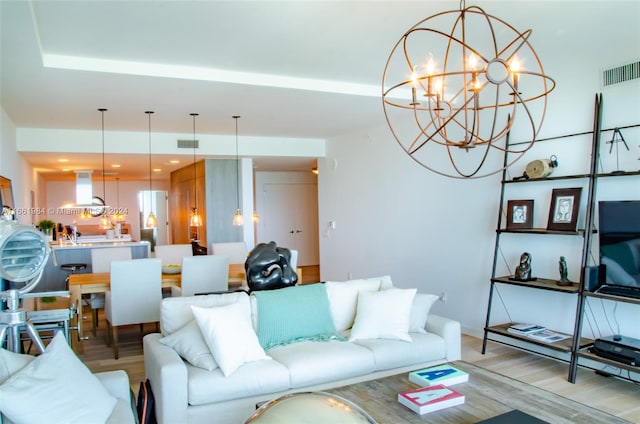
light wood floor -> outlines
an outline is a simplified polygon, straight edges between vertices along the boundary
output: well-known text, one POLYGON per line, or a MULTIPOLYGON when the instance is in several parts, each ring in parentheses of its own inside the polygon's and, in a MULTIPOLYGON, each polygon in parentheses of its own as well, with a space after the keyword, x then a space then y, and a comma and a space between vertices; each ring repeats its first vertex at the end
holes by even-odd
MULTIPOLYGON (((640 384, 614 378, 600 376, 588 369, 579 369, 575 385, 567 382, 568 364, 542 357, 495 343, 489 343, 486 355, 481 354, 482 340, 463 334, 462 341, 462 359, 493 371, 596 408, 634 423, 640 423, 640 384)), ((85 351, 80 357, 93 372, 121 369, 127 370, 134 393, 138 392, 139 383, 145 379, 141 335, 138 326, 126 327, 120 331, 120 359, 114 361, 111 349, 107 348, 104 341, 105 321, 101 320, 97 336, 85 342, 85 351)), ((317 271, 303 270, 303 282, 319 281, 317 271)), ((144 329, 145 334, 155 331, 155 326, 147 325, 144 329)))

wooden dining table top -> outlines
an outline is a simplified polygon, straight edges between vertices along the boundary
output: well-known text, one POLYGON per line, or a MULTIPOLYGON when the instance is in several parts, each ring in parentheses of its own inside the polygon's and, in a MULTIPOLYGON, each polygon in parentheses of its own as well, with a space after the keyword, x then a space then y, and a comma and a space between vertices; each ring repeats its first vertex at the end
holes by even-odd
MULTIPOLYGON (((70 287, 75 286, 106 284, 110 283, 110 272, 103 272, 101 273, 84 273, 70 274, 68 282, 70 287)), ((245 275, 244 264, 229 264, 229 281, 244 281, 245 275)), ((171 274, 162 273, 162 280, 163 284, 174 284, 179 286, 181 281, 181 273, 171 274)))

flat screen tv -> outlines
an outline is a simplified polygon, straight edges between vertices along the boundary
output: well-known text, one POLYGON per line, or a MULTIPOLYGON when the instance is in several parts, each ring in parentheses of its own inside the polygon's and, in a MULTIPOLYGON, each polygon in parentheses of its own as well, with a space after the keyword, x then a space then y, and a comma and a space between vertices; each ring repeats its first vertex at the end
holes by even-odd
POLYGON ((605 275, 599 277, 600 283, 596 291, 605 293, 640 297, 640 199, 631 201, 600 201, 598 205, 599 219, 598 232, 599 236, 600 272, 605 275))

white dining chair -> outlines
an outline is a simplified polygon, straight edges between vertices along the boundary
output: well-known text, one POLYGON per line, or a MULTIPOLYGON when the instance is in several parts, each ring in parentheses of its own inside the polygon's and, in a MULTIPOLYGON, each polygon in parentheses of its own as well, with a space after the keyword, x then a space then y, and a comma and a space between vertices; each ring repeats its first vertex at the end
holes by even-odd
MULTIPOLYGON (((109 272, 111 262, 117 260, 132 260, 132 252, 130 247, 110 247, 108 248, 95 248, 91 249, 91 259, 92 273, 100 273, 109 272)), ((96 335, 99 322, 98 320, 99 310, 104 308, 105 302, 104 294, 98 293, 92 293, 87 300, 87 302, 92 311, 92 331, 94 338, 96 335)))
POLYGON ((118 333, 117 326, 140 324, 142 330, 143 323, 158 323, 160 318, 160 307, 162 300, 162 283, 161 260, 157 258, 138 259, 112 262, 110 274, 110 288, 105 294, 105 318, 107 322, 107 345, 113 344, 114 359, 118 359, 119 355, 118 333))
POLYGON ((171 291, 172 297, 185 296, 192 296, 198 293, 202 293, 222 291, 227 291, 229 286, 229 257, 220 255, 201 255, 203 256, 184 257, 182 264, 181 287, 172 286, 171 291))
POLYGON ((246 244, 243 240, 242 242, 215 242, 211 244, 211 250, 213 255, 223 255, 229 257, 229 264, 244 264, 247 258, 249 252, 246 244))
POLYGON ((191 244, 172 244, 170 245, 156 245, 154 250, 155 254, 155 257, 161 259, 162 263, 162 266, 173 265, 180 265, 184 257, 193 257, 193 249, 191 244))

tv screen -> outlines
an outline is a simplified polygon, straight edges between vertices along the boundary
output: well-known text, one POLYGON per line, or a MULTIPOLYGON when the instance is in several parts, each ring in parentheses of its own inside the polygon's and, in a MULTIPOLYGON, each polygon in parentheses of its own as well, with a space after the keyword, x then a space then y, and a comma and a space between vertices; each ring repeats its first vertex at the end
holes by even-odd
POLYGON ((640 200, 632 201, 600 201, 598 206, 599 216, 599 224, 598 229, 600 249, 600 263, 606 273, 606 277, 600 280, 606 285, 634 288, 640 290, 640 200))

